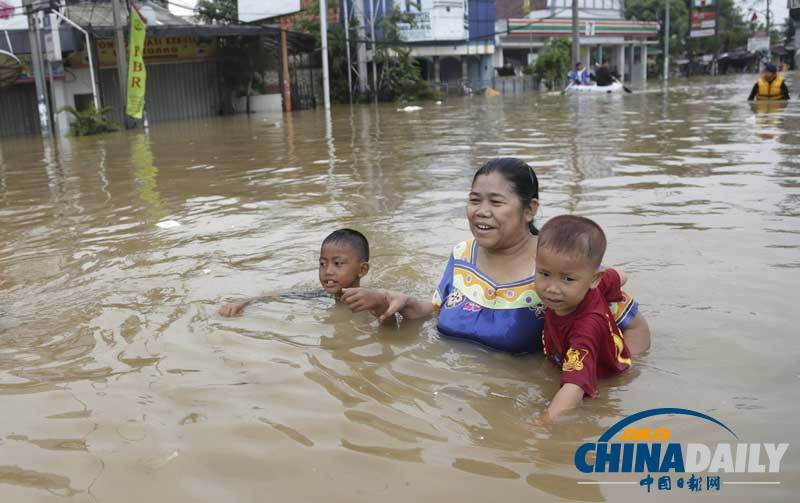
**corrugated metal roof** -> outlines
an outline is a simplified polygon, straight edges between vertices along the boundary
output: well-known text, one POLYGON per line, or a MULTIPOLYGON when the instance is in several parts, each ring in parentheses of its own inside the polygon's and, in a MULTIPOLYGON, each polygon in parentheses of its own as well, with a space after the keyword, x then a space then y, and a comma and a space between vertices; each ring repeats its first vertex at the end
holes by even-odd
MULTIPOLYGON (((110 3, 84 1, 79 3, 72 3, 65 8, 65 16, 81 26, 94 28, 109 27, 114 28, 112 7, 110 3)), ((166 8, 156 3, 150 2, 144 2, 138 9, 147 22, 148 26, 192 26, 194 25, 181 17, 174 15, 166 8)), ((121 21, 123 25, 128 25, 128 12, 124 9, 120 9, 121 21)))

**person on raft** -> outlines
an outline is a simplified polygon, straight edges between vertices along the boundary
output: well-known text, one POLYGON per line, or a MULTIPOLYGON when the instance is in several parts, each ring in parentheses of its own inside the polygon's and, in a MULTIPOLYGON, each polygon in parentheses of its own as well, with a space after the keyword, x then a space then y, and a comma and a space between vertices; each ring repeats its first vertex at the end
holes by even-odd
POLYGON ((612 85, 615 81, 615 80, 609 68, 607 60, 604 60, 601 65, 597 68, 595 72, 591 77, 596 82, 597 86, 603 87, 612 85))
POLYGON ((589 73, 583 67, 582 63, 578 62, 575 66, 575 69, 568 73, 568 79, 575 85, 589 85, 590 83, 589 73))

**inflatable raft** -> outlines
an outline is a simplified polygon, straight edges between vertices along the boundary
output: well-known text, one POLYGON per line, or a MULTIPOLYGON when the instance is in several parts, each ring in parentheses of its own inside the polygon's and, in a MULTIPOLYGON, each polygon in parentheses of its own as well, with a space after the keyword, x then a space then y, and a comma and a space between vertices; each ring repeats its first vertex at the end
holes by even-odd
POLYGON ((617 81, 608 86, 597 86, 596 84, 586 85, 572 85, 566 89, 566 93, 615 93, 623 91, 623 85, 617 81))

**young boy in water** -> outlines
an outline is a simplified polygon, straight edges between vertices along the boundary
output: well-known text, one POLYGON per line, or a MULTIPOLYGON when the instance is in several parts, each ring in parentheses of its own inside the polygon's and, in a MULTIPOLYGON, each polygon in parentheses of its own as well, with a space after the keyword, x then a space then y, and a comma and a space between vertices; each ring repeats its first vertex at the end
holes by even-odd
MULTIPOLYGON (((361 278, 365 276, 369 270, 369 246, 366 237, 360 232, 347 228, 334 231, 323 240, 321 247, 319 261, 319 279, 324 291, 307 292, 297 296, 307 297, 332 296, 338 301, 342 294, 342 289, 359 287, 361 278)), ((270 297, 257 297, 243 302, 226 304, 219 311, 222 316, 234 316, 242 314, 245 308, 250 304, 267 299, 270 297)))
POLYGON ((622 298, 621 287, 622 279, 616 270, 599 268, 606 249, 606 239, 601 227, 590 219, 569 215, 552 218, 541 229, 538 239, 536 262, 536 289, 545 309, 543 344, 546 357, 561 369, 561 387, 546 410, 550 419, 555 419, 568 410, 580 404, 584 396, 597 396, 597 378, 606 378, 627 370, 631 366, 630 352, 607 304, 622 298))

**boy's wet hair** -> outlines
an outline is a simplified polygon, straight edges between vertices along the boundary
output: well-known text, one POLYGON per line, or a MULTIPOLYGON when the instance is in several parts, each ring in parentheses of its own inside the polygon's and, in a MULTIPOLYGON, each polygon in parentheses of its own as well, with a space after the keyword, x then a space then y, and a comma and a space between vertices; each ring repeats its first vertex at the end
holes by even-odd
POLYGON ((363 234, 358 231, 346 228, 335 230, 323 240, 322 245, 331 244, 347 245, 353 249, 360 260, 365 261, 369 261, 369 246, 367 238, 363 234))
POLYGON ((546 249, 554 253, 589 259, 595 268, 600 266, 606 249, 607 243, 605 235, 601 227, 591 219, 573 215, 561 215, 553 218, 546 223, 540 231, 538 239, 538 249, 546 249))

